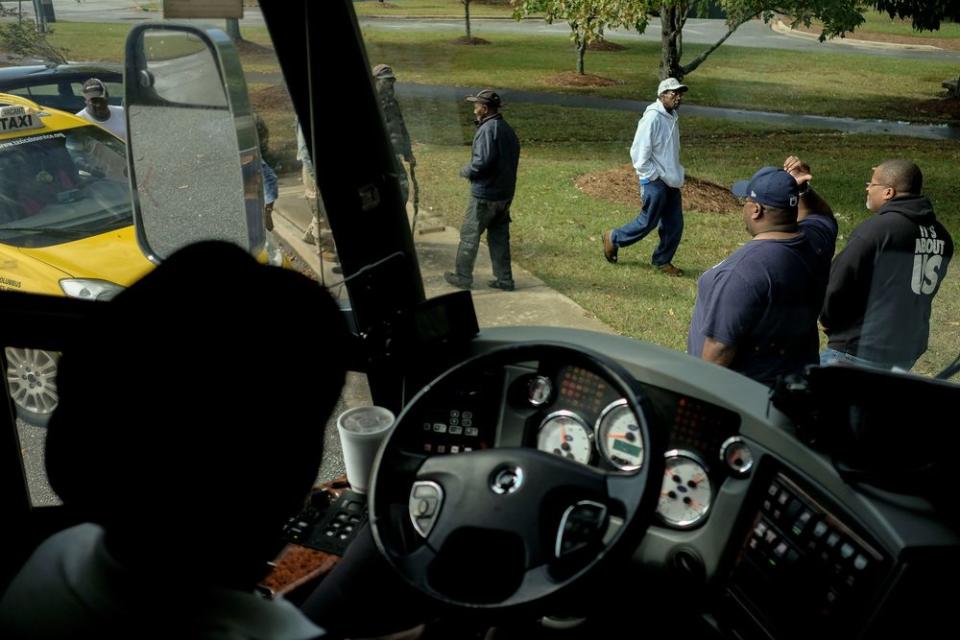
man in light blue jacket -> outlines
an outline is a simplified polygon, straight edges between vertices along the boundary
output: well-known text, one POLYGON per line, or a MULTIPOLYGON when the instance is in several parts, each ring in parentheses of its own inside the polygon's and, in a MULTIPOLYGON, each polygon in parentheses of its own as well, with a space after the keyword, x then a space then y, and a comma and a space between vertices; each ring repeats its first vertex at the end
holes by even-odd
POLYGON ((658 99, 648 106, 639 122, 630 152, 632 162, 639 179, 642 207, 636 219, 616 229, 607 230, 602 233, 604 257, 611 263, 617 262, 619 248, 635 244, 659 226, 660 241, 652 256, 652 263, 660 271, 671 276, 682 276, 683 272, 671 263, 681 240, 683 225, 681 191, 684 181, 684 169, 679 160, 679 143, 678 108, 688 87, 673 78, 667 78, 658 85, 658 99))

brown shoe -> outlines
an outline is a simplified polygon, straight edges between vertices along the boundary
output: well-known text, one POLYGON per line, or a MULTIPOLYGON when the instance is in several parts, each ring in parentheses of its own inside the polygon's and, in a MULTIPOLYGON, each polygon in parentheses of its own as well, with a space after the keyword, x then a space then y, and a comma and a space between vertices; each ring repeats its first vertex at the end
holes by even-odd
POLYGON ((618 259, 618 247, 613 242, 611 237, 612 235, 612 230, 607 230, 602 232, 603 253, 606 260, 611 263, 616 263, 618 259))
POLYGON ((661 265, 657 266, 657 268, 660 272, 670 276, 677 277, 682 277, 684 274, 684 272, 670 263, 668 263, 661 265))

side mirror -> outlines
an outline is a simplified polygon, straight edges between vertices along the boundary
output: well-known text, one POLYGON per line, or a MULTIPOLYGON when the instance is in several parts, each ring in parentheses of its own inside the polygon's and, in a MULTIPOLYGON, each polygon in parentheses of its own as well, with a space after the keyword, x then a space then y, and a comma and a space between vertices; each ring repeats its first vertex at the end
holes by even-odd
POLYGON ((234 43, 222 30, 164 23, 137 25, 128 35, 125 52, 124 90, 127 125, 127 149, 136 232, 141 249, 151 261, 160 262, 181 247, 203 240, 225 240, 256 254, 264 248, 263 192, 259 147, 254 118, 250 108, 245 79, 234 43))

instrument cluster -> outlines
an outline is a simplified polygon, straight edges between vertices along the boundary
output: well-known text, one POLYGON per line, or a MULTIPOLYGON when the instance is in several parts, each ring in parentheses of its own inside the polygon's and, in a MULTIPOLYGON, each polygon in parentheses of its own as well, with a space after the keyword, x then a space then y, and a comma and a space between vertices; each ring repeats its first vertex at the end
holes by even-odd
POLYGON ((535 431, 535 437, 527 437, 527 443, 543 451, 614 473, 634 473, 643 468, 647 453, 642 428, 647 420, 665 420, 669 427, 668 450, 658 512, 662 524, 677 529, 694 528, 707 519, 715 489, 726 475, 743 476, 749 474, 753 463, 749 447, 738 437, 739 415, 719 407, 657 388, 644 388, 641 395, 645 398, 649 413, 634 414, 624 398, 619 397, 602 378, 579 367, 563 365, 552 375, 541 372, 514 380, 514 387, 521 386, 522 393, 516 391, 510 396, 524 401, 534 412, 527 429, 535 431))

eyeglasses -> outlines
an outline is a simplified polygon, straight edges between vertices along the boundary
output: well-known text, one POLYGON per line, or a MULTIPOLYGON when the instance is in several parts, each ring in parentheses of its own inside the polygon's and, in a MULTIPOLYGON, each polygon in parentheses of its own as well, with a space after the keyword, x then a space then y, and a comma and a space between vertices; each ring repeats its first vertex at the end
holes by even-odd
POLYGON ((865 187, 868 189, 874 186, 879 186, 887 188, 892 188, 891 185, 880 183, 874 183, 870 181, 869 181, 865 183, 865 187))

